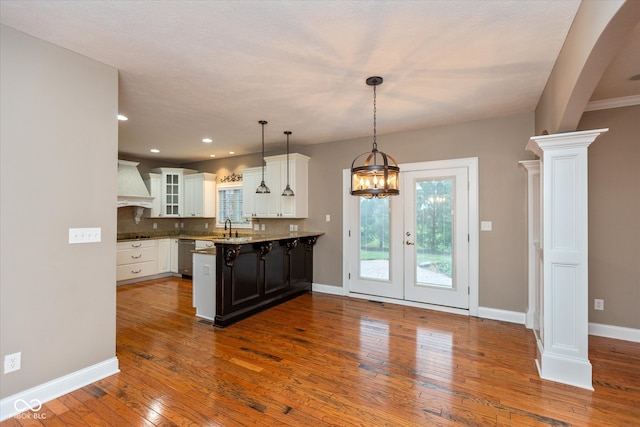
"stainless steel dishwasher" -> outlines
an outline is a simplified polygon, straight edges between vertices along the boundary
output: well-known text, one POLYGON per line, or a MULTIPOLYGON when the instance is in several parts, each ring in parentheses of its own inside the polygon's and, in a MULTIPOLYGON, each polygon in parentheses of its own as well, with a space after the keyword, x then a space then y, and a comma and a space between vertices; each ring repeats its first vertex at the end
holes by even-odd
POLYGON ((179 239, 178 264, 178 271, 184 276, 193 276, 193 256, 192 251, 195 250, 195 239, 179 239))

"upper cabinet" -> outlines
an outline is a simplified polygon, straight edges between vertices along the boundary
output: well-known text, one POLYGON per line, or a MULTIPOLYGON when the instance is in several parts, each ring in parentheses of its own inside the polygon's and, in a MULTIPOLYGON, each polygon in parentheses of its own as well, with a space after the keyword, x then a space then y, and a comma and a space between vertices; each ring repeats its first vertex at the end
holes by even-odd
POLYGON ((184 176, 184 181, 185 189, 184 193, 185 213, 185 217, 205 217, 210 218, 215 217, 216 188, 216 175, 208 173, 199 173, 184 176))
POLYGON ((151 195, 154 199, 153 206, 148 214, 149 217, 215 217, 215 174, 199 173, 195 170, 179 168, 158 168, 146 175, 145 182, 151 195))
POLYGON ((288 181, 295 196, 282 196, 283 191, 287 184, 287 155, 265 157, 264 179, 271 192, 267 194, 259 194, 255 192, 262 179, 262 167, 243 169, 243 215, 248 217, 263 218, 308 218, 308 167, 309 157, 296 153, 289 154, 288 171, 289 177, 288 181))

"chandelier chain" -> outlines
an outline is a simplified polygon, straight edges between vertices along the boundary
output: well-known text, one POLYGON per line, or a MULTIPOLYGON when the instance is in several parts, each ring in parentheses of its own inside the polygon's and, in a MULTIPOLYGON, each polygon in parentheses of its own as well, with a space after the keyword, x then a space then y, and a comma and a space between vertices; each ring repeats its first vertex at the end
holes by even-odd
POLYGON ((376 87, 374 84, 373 88, 374 92, 373 103, 373 114, 374 118, 373 123, 373 146, 374 150, 377 150, 376 126, 376 114, 377 110, 376 105, 376 87))

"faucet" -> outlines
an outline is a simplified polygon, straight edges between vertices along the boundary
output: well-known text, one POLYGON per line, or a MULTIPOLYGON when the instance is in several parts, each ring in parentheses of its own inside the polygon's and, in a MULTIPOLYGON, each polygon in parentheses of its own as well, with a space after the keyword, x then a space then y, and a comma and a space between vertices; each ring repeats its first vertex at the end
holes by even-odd
POLYGON ((226 232, 227 228, 227 221, 229 224, 229 238, 233 237, 232 236, 232 223, 230 219, 228 217, 225 221, 224 229, 226 232))

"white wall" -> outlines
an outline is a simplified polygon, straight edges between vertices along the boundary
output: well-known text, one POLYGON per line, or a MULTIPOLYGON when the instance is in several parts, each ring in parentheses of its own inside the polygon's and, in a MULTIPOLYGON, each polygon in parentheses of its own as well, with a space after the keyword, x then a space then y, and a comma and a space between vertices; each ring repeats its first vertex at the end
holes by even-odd
POLYGON ((0 41, 0 106, 0 357, 17 352, 22 354, 22 369, 8 374, 0 373, 0 397, 4 398, 115 357, 115 259, 116 247, 117 136, 118 75, 115 69, 2 25, 0 41), (102 243, 68 245, 69 227, 102 227, 102 243))

